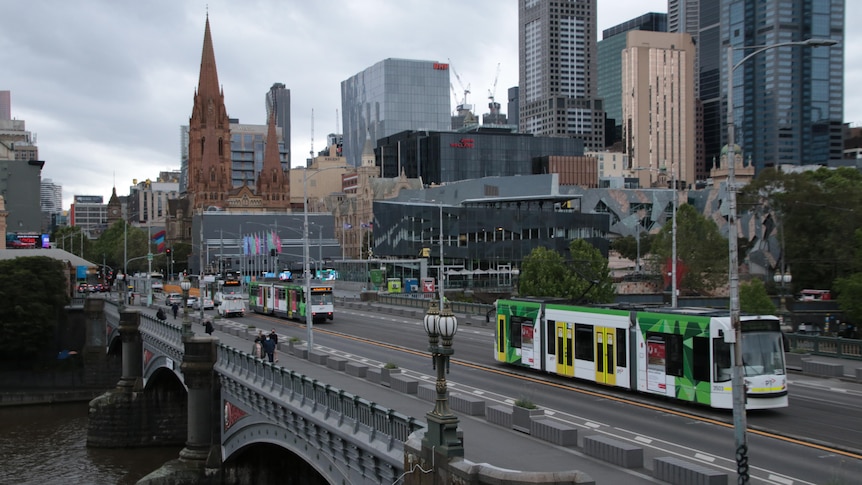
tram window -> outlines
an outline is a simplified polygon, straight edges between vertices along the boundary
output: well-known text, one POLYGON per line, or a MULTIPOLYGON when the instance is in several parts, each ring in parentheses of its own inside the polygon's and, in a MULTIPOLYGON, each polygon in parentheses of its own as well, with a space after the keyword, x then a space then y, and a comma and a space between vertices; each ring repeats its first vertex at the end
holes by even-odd
POLYGON ((717 382, 725 382, 730 381, 732 377, 731 354, 731 344, 727 343, 721 338, 715 338, 713 341, 713 359, 715 368, 714 381, 717 382))
POLYGON ((616 330, 616 365, 620 367, 627 367, 626 340, 626 329, 620 328, 616 330))
POLYGON ((546 322, 545 337, 547 347, 546 352, 547 355, 556 355, 556 320, 547 320, 546 322))
POLYGON ((710 364, 709 339, 702 337, 693 337, 692 342, 693 357, 692 360, 693 364, 692 375, 693 379, 697 381, 710 381, 710 364))
POLYGON ((665 370, 666 374, 676 376, 683 376, 683 343, 682 335, 661 333, 647 332, 647 340, 658 340, 664 342, 665 350, 665 370))
POLYGON ((575 341, 575 358, 579 360, 594 361, 593 330, 593 326, 584 324, 576 324, 574 337, 575 341))
POLYGON ((522 323, 532 324, 530 320, 524 317, 517 316, 513 316, 510 318, 509 335, 509 339, 511 347, 516 348, 522 348, 522 323))

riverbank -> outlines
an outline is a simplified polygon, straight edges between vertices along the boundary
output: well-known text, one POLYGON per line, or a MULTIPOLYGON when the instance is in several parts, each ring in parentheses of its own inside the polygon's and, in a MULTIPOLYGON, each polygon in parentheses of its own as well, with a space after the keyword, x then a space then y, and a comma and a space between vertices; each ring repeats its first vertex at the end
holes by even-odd
POLYGON ((0 395, 0 407, 47 404, 62 403, 87 402, 104 393, 107 389, 19 389, 17 390, 4 390, 0 395))

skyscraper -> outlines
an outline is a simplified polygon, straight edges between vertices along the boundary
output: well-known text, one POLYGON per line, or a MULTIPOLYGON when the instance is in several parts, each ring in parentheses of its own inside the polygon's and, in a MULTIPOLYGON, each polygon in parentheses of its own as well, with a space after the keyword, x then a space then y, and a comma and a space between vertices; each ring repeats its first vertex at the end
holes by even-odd
POLYGON ((266 94, 266 109, 267 119, 268 121, 272 113, 275 113, 275 124, 278 130, 278 134, 283 142, 283 146, 280 152, 287 153, 287 167, 290 168, 291 162, 290 139, 291 141, 290 90, 282 83, 274 83, 270 89, 266 94))
POLYGON ((376 147, 378 139, 408 130, 451 131, 449 64, 432 61, 388 58, 341 82, 344 155, 348 164, 355 167, 360 166, 366 139, 370 141, 372 148, 376 147))
POLYGON ((11 120, 11 92, 8 90, 0 90, 0 120, 11 120))
MULTIPOLYGON (((757 171, 784 164, 799 165, 816 164, 825 165, 843 158, 843 93, 845 0, 723 0, 721 12, 721 36, 724 47, 729 44, 736 48, 734 62, 738 62, 754 49, 738 50, 744 46, 757 46, 805 40, 812 38, 838 40, 836 46, 812 48, 792 46, 769 49, 748 60, 733 72, 734 118, 737 122, 736 143, 742 148, 746 161, 750 158, 757 171)), ((725 96, 728 74, 722 62, 723 91, 725 96)))
POLYGON ((586 151, 595 151, 605 147, 603 102, 597 98, 596 67, 596 0, 519 0, 519 84, 520 90, 519 131, 539 135, 583 139, 586 151))
POLYGON ((622 81, 621 72, 622 66, 621 53, 626 47, 626 33, 635 30, 662 32, 667 32, 667 14, 661 13, 647 13, 603 31, 602 40, 597 43, 598 66, 597 71, 597 94, 603 101, 607 119, 614 121, 614 132, 606 133, 607 146, 622 140, 622 81))

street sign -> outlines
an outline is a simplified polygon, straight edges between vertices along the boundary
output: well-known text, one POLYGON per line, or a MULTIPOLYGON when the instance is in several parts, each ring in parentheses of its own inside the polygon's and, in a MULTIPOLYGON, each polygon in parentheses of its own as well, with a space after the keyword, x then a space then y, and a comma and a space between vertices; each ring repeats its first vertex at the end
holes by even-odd
POLYGON ((153 259, 153 255, 152 253, 148 253, 147 255, 147 259, 148 261, 152 261, 153 259))

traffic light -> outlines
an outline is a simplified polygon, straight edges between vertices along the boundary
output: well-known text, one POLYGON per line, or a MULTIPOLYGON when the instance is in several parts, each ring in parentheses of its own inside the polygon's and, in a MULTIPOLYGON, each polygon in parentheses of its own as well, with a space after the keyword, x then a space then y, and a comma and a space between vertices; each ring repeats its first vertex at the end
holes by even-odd
POLYGON ((172 250, 169 248, 167 248, 166 251, 166 255, 169 256, 171 255, 172 250))

